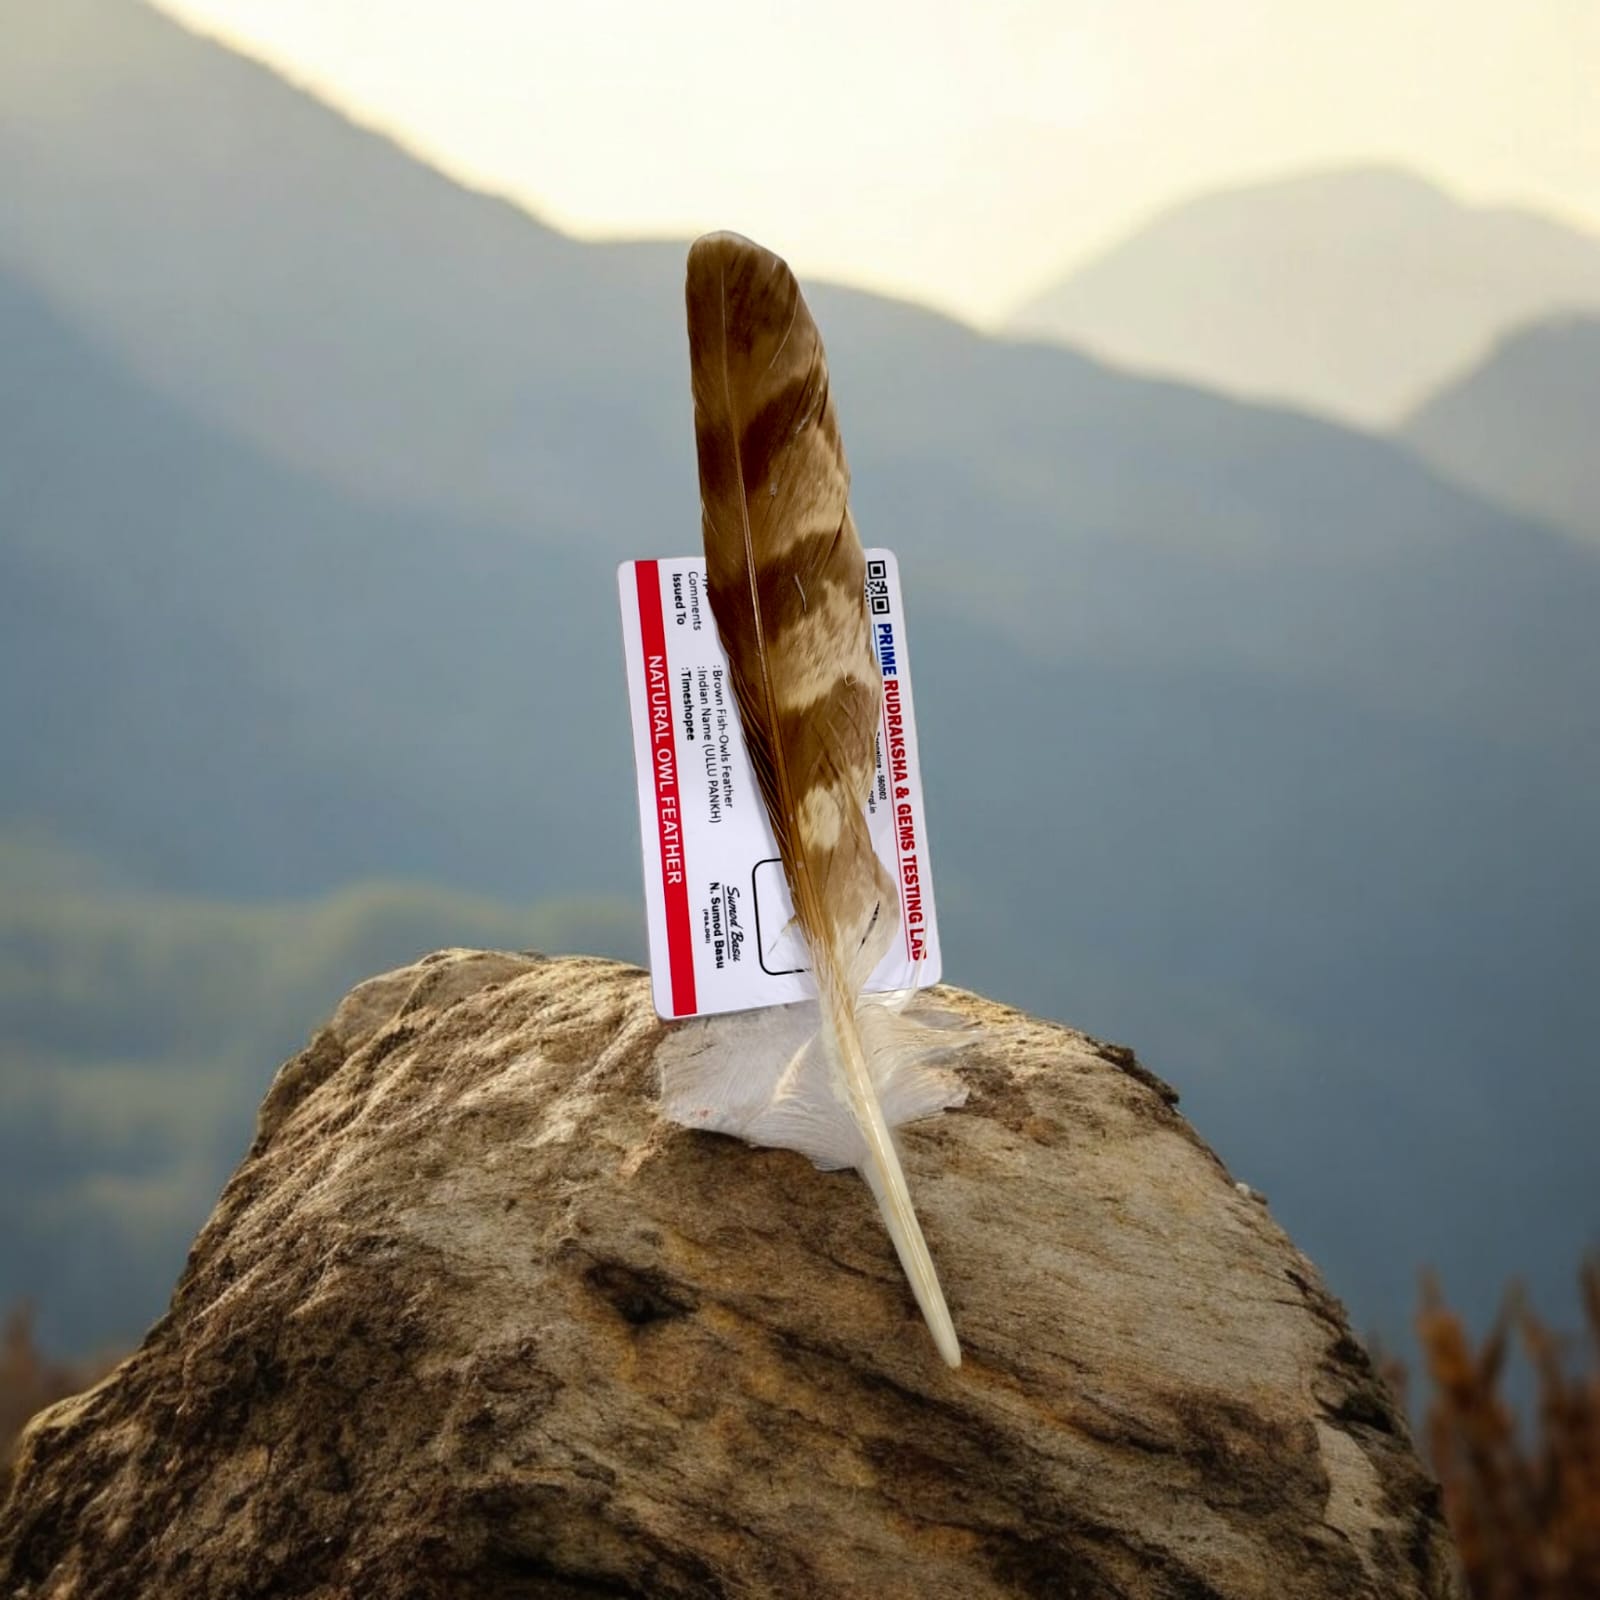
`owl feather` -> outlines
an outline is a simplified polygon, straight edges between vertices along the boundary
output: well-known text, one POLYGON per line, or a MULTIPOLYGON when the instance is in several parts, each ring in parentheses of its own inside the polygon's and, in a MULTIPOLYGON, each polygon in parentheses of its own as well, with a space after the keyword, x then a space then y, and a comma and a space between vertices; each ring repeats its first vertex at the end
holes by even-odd
MULTIPOLYGON (((801 1050, 757 1110, 770 1121, 822 1129, 841 1122, 853 1131, 844 1148, 874 1192, 898 1256, 941 1355, 953 1367, 961 1361, 957 1338, 899 1160, 885 1097, 920 1115, 959 1099, 959 1091, 930 1094, 888 1008, 863 1003, 862 988, 898 933, 899 894, 870 840, 865 805, 875 766, 883 680, 871 647, 864 594, 865 558, 848 503, 849 479, 820 336, 791 271, 778 256, 736 235, 721 232, 696 241, 689 254, 686 295, 708 595, 724 649, 750 759, 765 803, 818 994, 820 1022, 815 1042, 801 1050)), ((808 1150, 821 1161, 841 1141, 828 1131, 808 1150)), ((772 1140, 808 1148, 803 1135, 772 1140)))

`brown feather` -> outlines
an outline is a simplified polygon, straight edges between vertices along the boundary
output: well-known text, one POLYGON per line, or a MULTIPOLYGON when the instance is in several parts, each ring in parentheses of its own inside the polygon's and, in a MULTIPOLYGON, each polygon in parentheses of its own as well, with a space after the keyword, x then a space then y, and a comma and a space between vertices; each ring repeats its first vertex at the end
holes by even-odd
POLYGON ((861 987, 893 939, 899 912, 897 891, 870 841, 864 805, 874 770, 883 681, 870 642, 864 591, 864 554, 848 506, 849 475, 831 396, 822 341, 792 273, 782 259, 735 234, 700 238, 690 250, 686 295, 709 598, 726 654, 748 749, 765 801, 822 1002, 825 1035, 869 1152, 862 1169, 875 1189, 908 1273, 948 1360, 955 1346, 944 1305, 877 1098, 854 1012, 861 987))
POLYGON ((881 956, 897 894, 870 843, 864 806, 873 770, 883 682, 870 646, 864 595, 864 554, 848 508, 849 476, 831 396, 822 341, 792 273, 778 257, 732 234, 698 240, 690 254, 687 297, 709 598, 727 654, 748 748, 772 821, 801 929, 855 953, 871 940, 881 956))

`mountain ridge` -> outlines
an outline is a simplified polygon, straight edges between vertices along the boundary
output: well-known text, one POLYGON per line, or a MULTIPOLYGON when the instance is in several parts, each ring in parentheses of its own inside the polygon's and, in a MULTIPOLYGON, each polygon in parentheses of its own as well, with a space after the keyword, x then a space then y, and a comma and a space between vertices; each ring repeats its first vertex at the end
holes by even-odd
POLYGON ((1432 394, 1403 424, 1400 437, 1443 474, 1526 515, 1537 516, 1600 549, 1600 468, 1593 446, 1595 419, 1600 416, 1600 315, 1568 314, 1519 327, 1503 337, 1479 366, 1432 394))
POLYGON ((1474 364, 1500 334, 1521 321, 1562 308, 1600 305, 1600 238, 1528 207, 1466 204, 1406 168, 1332 168, 1201 194, 1158 213, 1018 307, 1007 329, 1073 342, 1134 370, 1172 373, 1228 392, 1296 405, 1370 428, 1394 424, 1430 390, 1474 364))

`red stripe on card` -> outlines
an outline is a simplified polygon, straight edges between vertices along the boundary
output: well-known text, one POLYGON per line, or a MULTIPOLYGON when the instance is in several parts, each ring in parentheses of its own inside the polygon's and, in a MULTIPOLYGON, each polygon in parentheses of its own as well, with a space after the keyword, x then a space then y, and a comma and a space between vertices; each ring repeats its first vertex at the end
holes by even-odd
POLYGON ((650 749, 662 870, 672 1006, 675 1016, 693 1015, 696 1010, 695 976, 682 833, 683 815, 677 779, 673 722, 658 562, 642 561, 635 563, 650 731, 650 749))

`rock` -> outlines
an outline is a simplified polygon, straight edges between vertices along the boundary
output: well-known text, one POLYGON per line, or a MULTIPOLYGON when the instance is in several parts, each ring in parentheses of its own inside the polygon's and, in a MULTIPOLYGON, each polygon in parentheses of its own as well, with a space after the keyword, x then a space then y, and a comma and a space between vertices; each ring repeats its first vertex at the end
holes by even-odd
POLYGON ((966 1351, 956 1372, 934 1354, 865 1185, 853 1173, 820 1174, 800 1157, 666 1125, 654 1114, 654 1054, 663 1037, 641 972, 610 962, 450 951, 360 986, 270 1088, 254 1143, 197 1240, 166 1317, 100 1386, 43 1414, 27 1434, 0 1529, 0 1592, 23 1600, 208 1597, 853 1597, 976 1600, 992 1596, 1392 1599, 1459 1595, 1437 1495, 1386 1392, 1315 1270, 1174 1111, 1174 1096, 1126 1051, 951 990, 947 1002, 985 1025, 957 1063, 972 1092, 966 1107, 903 1132, 906 1166, 966 1351))

